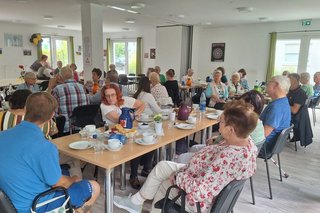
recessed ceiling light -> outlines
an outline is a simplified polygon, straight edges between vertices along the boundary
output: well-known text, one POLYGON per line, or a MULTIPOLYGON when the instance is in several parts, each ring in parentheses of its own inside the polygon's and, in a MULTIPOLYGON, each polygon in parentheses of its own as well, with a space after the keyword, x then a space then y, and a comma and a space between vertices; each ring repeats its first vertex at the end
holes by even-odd
POLYGON ((131 6, 132 9, 140 9, 145 7, 145 4, 143 3, 133 3, 131 6))
POLYGON ((185 18, 185 15, 183 14, 178 14, 177 17, 180 18, 185 18))
POLYGON ((44 18, 42 19, 48 20, 52 20, 53 18, 53 16, 49 16, 47 15, 42 17, 44 18))
POLYGON ((107 5, 107 7, 117 10, 126 12, 136 14, 138 14, 138 12, 132 10, 128 10, 123 8, 111 5, 107 5))
POLYGON ((134 14, 138 14, 138 12, 131 10, 126 10, 126 12, 133 13, 134 14))
POLYGON ((122 28, 122 30, 128 31, 130 29, 128 28, 122 28))
POLYGON ((252 12, 254 8, 250 7, 237 7, 239 8, 235 8, 239 11, 237 12, 243 13, 247 13, 252 12))
POLYGON ((133 19, 128 19, 124 22, 128 24, 134 24, 135 22, 135 20, 133 19))
POLYGON ((16 2, 21 3, 27 3, 29 1, 25 0, 16 0, 16 2))
POLYGON ((57 25, 58 28, 65 28, 65 26, 63 25, 57 25))
POLYGON ((270 19, 267 17, 259 17, 258 20, 263 22, 264 21, 268 21, 270 19))

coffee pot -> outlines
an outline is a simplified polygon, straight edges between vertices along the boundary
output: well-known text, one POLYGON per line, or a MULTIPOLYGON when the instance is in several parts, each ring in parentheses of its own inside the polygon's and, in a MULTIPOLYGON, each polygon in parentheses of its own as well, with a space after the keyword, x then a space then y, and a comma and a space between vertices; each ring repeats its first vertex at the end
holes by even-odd
POLYGON ((188 120, 190 112, 191 112, 192 108, 189 106, 184 102, 182 102, 178 110, 178 120, 184 121, 188 120))
POLYGON ((124 128, 128 129, 132 129, 133 127, 133 122, 135 118, 134 113, 134 109, 126 107, 122 107, 124 108, 121 108, 122 113, 119 118, 119 124, 124 128))

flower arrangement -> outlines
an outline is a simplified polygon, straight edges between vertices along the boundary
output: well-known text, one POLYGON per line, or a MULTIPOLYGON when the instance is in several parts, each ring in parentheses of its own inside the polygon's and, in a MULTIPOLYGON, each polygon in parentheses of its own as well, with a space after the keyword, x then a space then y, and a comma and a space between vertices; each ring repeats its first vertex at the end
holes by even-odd
POLYGON ((162 114, 160 113, 158 113, 154 115, 153 120, 156 122, 161 122, 162 120, 162 114))
POLYGON ((18 78, 23 79, 25 74, 25 69, 24 65, 20 65, 17 67, 21 70, 20 73, 20 77, 18 78))
POLYGON ((30 39, 30 42, 37 46, 37 45, 41 45, 42 41, 43 41, 42 37, 40 33, 36 33, 32 34, 32 35, 30 39))

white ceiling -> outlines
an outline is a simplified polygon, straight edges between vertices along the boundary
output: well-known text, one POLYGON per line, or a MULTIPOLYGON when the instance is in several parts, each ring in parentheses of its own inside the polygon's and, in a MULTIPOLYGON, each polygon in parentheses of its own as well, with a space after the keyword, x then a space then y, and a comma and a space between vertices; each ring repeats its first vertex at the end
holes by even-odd
MULTIPOLYGON (((129 31, 138 31, 144 28, 148 28, 156 26, 178 24, 201 25, 208 27, 212 27, 253 23, 259 23, 259 17, 268 17, 267 22, 273 22, 306 19, 315 19, 320 18, 320 0, 92 0, 90 1, 102 6, 104 11, 103 24, 104 32, 124 32, 123 28, 129 28, 129 31), (111 5, 133 10, 130 5, 137 2, 143 3, 147 6, 141 9, 135 9, 140 14, 132 14, 112 9, 106 6, 111 5), (252 13, 240 13, 235 9, 239 7, 253 7, 252 13), (126 24, 125 19, 135 19, 136 24, 126 24), (184 15, 184 19, 176 16, 181 14, 184 15), (211 25, 205 25, 206 22, 211 22, 211 25)), ((58 25, 63 25, 66 29, 81 30, 81 19, 80 8, 81 0, 0 0, 0 21, 24 23, 57 28, 58 25), (53 16, 53 20, 44 20, 42 16, 53 16)))

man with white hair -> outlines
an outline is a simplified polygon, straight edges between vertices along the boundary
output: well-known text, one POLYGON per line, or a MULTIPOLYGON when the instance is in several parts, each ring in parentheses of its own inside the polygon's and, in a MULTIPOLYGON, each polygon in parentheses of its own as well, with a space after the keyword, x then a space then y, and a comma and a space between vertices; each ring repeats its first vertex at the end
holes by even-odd
POLYGON ((31 91, 32 93, 39 92, 40 90, 39 85, 36 84, 37 78, 35 73, 33 72, 29 72, 25 73, 24 79, 25 83, 21 84, 17 87, 17 90, 23 89, 27 89, 31 91))
MULTIPOLYGON (((266 91, 271 98, 272 98, 272 102, 267 105, 267 106, 261 114, 259 119, 263 122, 266 141, 266 149, 267 157, 269 155, 276 142, 278 135, 284 129, 290 127, 291 116, 291 112, 289 102, 287 96, 286 96, 289 90, 290 86, 290 81, 288 77, 278 75, 280 76, 275 76, 270 79, 267 84, 266 91)), ((260 154, 261 157, 264 156, 264 149, 261 149, 260 154)))

